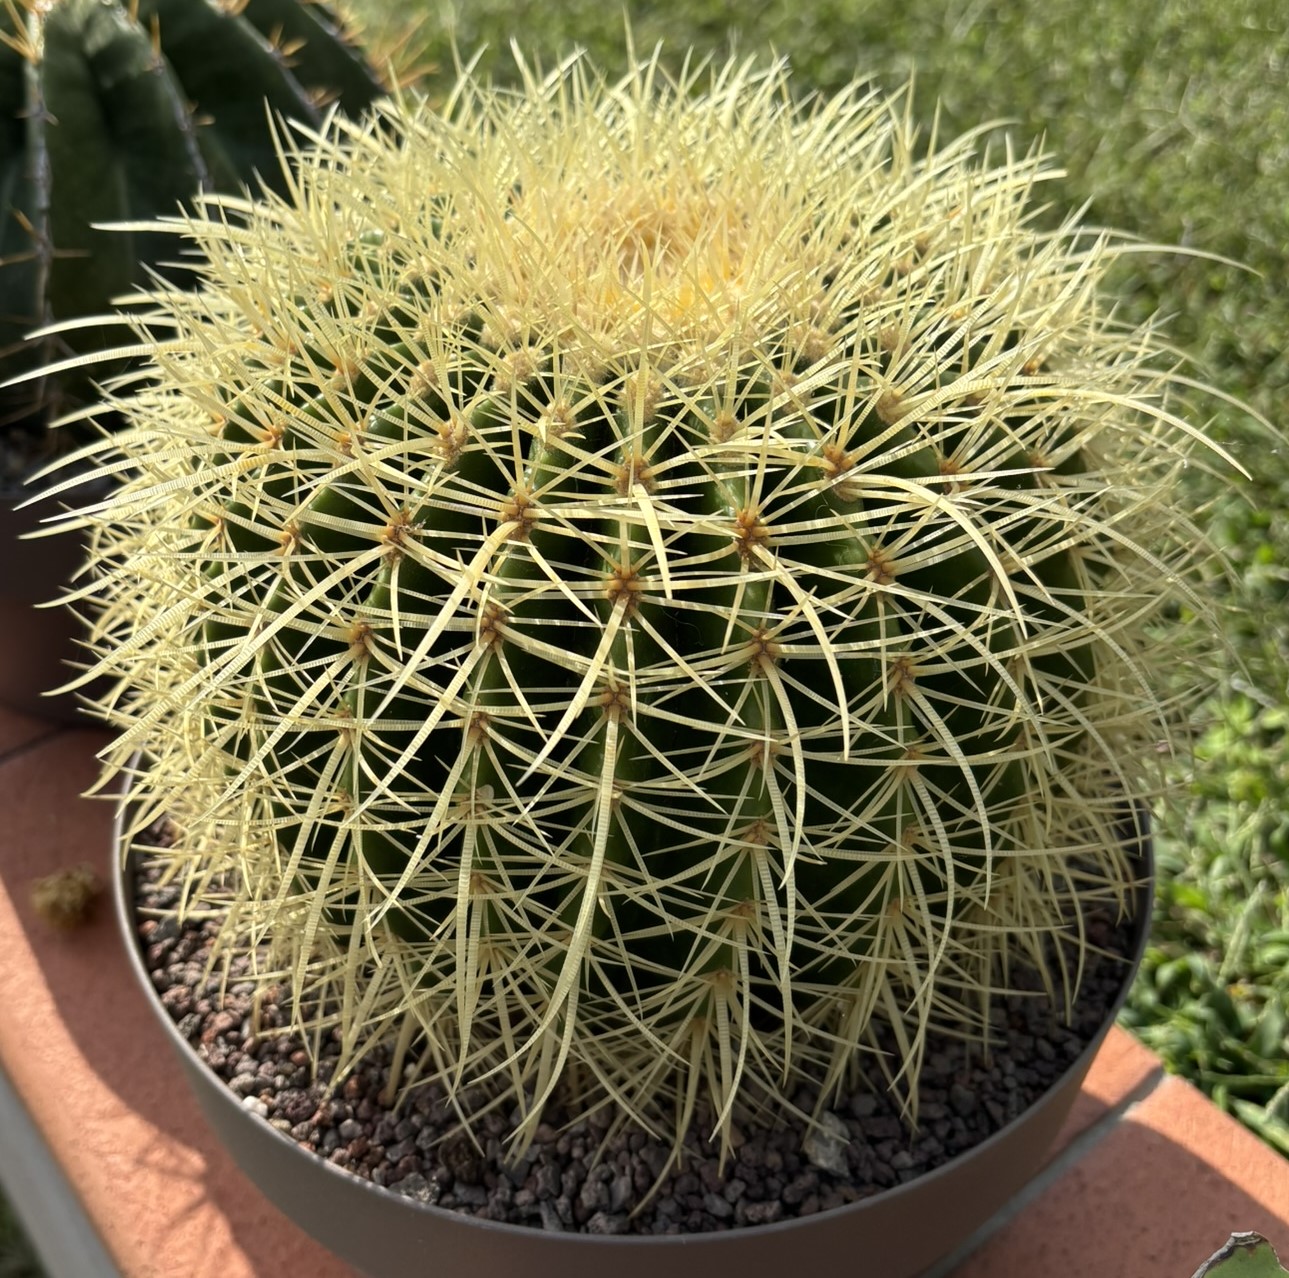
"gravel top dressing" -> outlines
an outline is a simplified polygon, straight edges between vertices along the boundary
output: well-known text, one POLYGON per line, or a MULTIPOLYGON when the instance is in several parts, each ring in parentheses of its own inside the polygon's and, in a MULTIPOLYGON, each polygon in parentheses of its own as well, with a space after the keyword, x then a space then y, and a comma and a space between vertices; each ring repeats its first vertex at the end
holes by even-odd
MULTIPOLYGON (((553 1104, 526 1155, 512 1163, 503 1158, 505 1136, 519 1116, 492 1109, 475 1116, 472 1140, 438 1084, 414 1089, 396 1111, 377 1102, 388 1069, 388 1052, 374 1051, 329 1095, 338 1043, 324 1041, 315 1070, 301 1040, 282 1029, 290 1020, 285 995, 261 997, 257 1034, 252 1025, 253 986, 236 968, 204 978, 217 922, 147 917, 172 907, 176 891, 153 886, 146 867, 136 875, 138 935, 154 988, 181 1033, 246 1106, 306 1148, 354 1174, 416 1200, 493 1221, 592 1234, 660 1234, 722 1230, 801 1217, 856 1201, 929 1172, 984 1140, 1043 1096, 1095 1035, 1122 989, 1133 928, 1094 915, 1084 920, 1093 945, 1108 953, 1089 962, 1071 1026, 1040 992, 998 999, 991 1018, 998 1045, 988 1059, 952 1038, 930 1035, 920 1086, 917 1130, 910 1131, 875 1067, 872 1087, 832 1101, 815 1127, 788 1114, 773 1130, 735 1130, 731 1155, 722 1170, 716 1145, 706 1144, 711 1122, 697 1121, 685 1139, 683 1158, 669 1166, 670 1145, 633 1129, 606 1136, 612 1117, 603 1111, 570 1123, 553 1104)), ((793 1099, 799 1109, 812 1113, 817 1096, 803 1089, 793 1099)), ((1016 971, 1012 984, 1025 986, 1026 973, 1016 971)))

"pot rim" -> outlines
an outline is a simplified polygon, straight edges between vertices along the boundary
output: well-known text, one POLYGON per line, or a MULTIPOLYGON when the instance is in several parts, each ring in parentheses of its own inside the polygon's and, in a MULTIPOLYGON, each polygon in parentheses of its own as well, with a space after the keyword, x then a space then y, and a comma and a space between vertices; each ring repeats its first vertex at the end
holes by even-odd
MULTIPOLYGON (((436 1223, 486 1230, 516 1237, 552 1239, 587 1247, 633 1243, 663 1247, 691 1244, 698 1240, 736 1239, 809 1228, 815 1222, 855 1216, 898 1199, 961 1170, 965 1163, 992 1150, 1060 1093, 1072 1075, 1087 1070, 1123 1006, 1148 944, 1155 892, 1155 859, 1147 809, 1138 801, 1129 819, 1134 822, 1141 876, 1136 885, 1137 912, 1133 920, 1134 936, 1131 951, 1125 958, 1124 982, 1095 1034, 1038 1099, 983 1140, 915 1179, 818 1214, 724 1231, 708 1231, 663 1235, 596 1235, 572 1231, 553 1236, 534 1226, 486 1220, 402 1195, 392 1195, 402 1205, 436 1223)), ((129 765, 113 820, 113 847, 116 860, 112 879, 115 914, 132 970, 171 1043, 181 1057, 208 1075, 233 1111, 327 1173, 338 1176, 355 1191, 388 1197, 390 1191, 301 1147, 298 1142, 240 1104, 188 1040, 181 1035, 153 989, 134 929, 136 905, 126 883, 136 852, 123 846, 125 819, 131 805, 128 788, 137 763, 137 754, 129 765)))

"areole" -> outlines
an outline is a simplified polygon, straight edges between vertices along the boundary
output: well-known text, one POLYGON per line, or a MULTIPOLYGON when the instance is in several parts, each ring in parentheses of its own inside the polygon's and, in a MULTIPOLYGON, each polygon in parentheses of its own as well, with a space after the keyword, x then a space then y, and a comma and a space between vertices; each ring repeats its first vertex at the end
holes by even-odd
POLYGON ((852 1278, 913 1278, 963 1243, 1030 1181, 1058 1133, 1129 988, 1148 937, 1154 882, 1153 852, 1149 836, 1137 839, 1142 874, 1136 896, 1133 941, 1121 993, 1091 1041, 1040 1101, 979 1145, 915 1180, 847 1206, 788 1221, 721 1232, 660 1236, 559 1233, 483 1220, 406 1198, 349 1173, 307 1150, 246 1108, 180 1033, 152 989, 137 943, 135 905, 129 884, 131 856, 121 845, 127 809, 124 803, 116 816, 115 843, 121 867, 113 882, 117 916, 134 971, 208 1121, 249 1179, 297 1225, 370 1278, 391 1278, 421 1271, 428 1262, 446 1278, 468 1273, 477 1278, 603 1278, 653 1278, 662 1270, 674 1278, 737 1272, 743 1278, 776 1278, 806 1260, 824 1273, 845 1272, 852 1278))

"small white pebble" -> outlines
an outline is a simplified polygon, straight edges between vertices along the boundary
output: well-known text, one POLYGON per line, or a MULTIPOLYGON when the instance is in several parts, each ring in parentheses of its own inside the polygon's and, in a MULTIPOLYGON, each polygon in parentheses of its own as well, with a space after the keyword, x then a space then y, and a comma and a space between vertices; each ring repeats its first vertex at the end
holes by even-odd
POLYGON ((844 1122, 835 1114, 826 1111, 819 1116, 818 1126, 812 1126, 803 1140, 802 1149, 808 1160, 815 1167, 844 1176, 848 1171, 846 1149, 849 1142, 849 1130, 844 1122))

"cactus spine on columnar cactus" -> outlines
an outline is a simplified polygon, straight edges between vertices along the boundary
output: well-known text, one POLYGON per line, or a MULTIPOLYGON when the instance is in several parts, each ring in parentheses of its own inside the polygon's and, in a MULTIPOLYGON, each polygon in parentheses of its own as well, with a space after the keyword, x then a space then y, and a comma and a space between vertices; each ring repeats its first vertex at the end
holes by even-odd
POLYGON ((401 101, 368 126, 338 125, 298 156, 291 200, 228 201, 169 227, 201 250, 202 291, 157 290, 141 331, 153 354, 145 381, 112 401, 132 425, 97 453, 123 480, 107 508, 82 515, 94 536, 97 669, 120 680, 101 710, 121 730, 108 773, 147 750, 131 782, 141 824, 170 813, 178 834, 167 855, 195 895, 216 888, 229 899, 224 944, 268 945, 263 971, 291 974, 304 1028, 338 1028, 346 1065, 379 1037, 426 1075, 514 1094, 528 1136, 554 1093, 681 1132, 704 1103, 719 1130, 822 1079, 825 1096, 865 1075, 913 1091, 929 1029, 985 1039, 991 1000, 1017 957, 1039 964, 1058 997, 1072 997, 1079 964, 1051 958, 1051 938, 1077 939, 1081 909, 1124 907, 1135 875, 1120 823, 1124 805, 1147 793, 1175 710, 1149 630, 1172 600, 1207 618, 1201 583, 1210 555, 1174 487, 1202 438, 1169 407, 1174 362, 1151 331, 1121 325, 1098 293, 1114 243, 1070 224, 1044 231, 1028 206, 1039 158, 973 159, 971 140, 920 152, 901 105, 861 89, 794 106, 783 69, 739 65, 673 82, 653 60, 608 85, 576 63, 510 93, 462 79, 441 114, 401 101), (893 1027, 901 1059, 870 1052, 878 1024, 893 1027))
MULTIPOLYGON (((5 197, 0 230, 0 368, 7 379, 61 355, 113 346, 121 335, 102 328, 72 330, 41 341, 26 341, 32 329, 101 313, 119 296, 146 282, 174 246, 166 237, 140 232, 116 235, 97 228, 102 223, 143 221, 171 213, 203 191, 237 191, 260 176, 279 191, 286 188, 275 148, 273 119, 294 120, 317 127, 327 102, 359 114, 383 91, 376 78, 321 7, 298 0, 251 0, 243 5, 222 5, 210 0, 19 0, 7 0, 0 35, 0 171, 5 197)), ((65 376, 4 391, 0 426, 49 407, 55 412, 76 402, 86 390, 65 376)))

